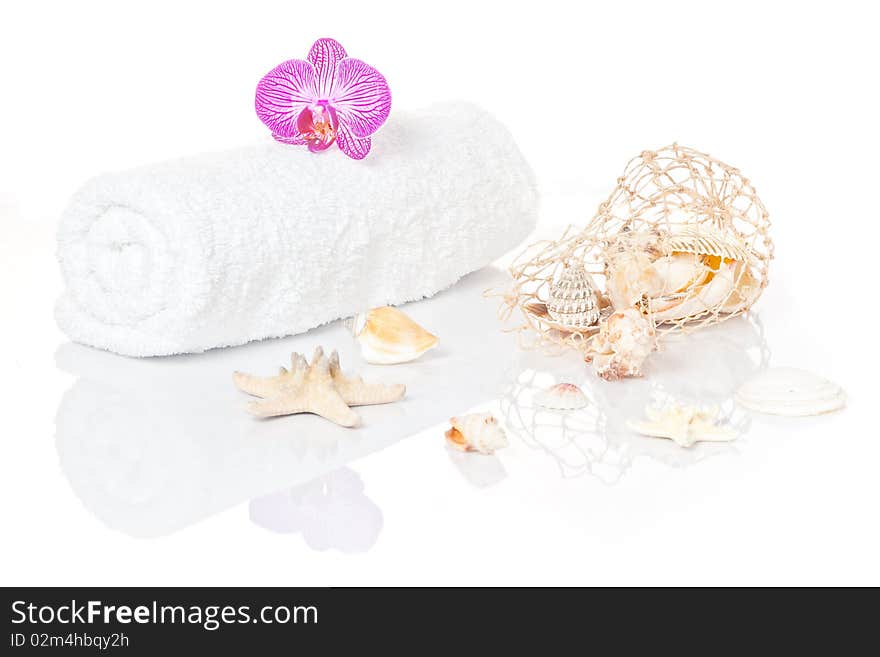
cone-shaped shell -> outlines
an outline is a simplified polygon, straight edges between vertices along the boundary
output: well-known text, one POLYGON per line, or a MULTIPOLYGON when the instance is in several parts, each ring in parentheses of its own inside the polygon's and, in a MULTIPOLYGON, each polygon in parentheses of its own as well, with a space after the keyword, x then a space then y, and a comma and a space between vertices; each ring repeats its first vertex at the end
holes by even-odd
POLYGON ((581 265, 565 264, 559 278, 551 286, 547 306, 548 312, 551 318, 560 324, 575 328, 585 328, 595 325, 599 318, 599 310, 595 290, 590 279, 589 275, 581 265))
POLYGON ((416 359, 438 343, 438 338, 427 331, 403 312, 393 307, 383 307, 373 309, 356 317, 353 326, 355 336, 360 346, 362 355, 367 362, 373 364, 394 364, 408 362, 416 359))

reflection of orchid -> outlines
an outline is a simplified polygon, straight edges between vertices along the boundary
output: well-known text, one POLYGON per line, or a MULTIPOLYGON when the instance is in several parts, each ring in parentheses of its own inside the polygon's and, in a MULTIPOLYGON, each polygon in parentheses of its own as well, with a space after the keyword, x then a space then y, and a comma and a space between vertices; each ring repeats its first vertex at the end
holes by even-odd
POLYGON ((380 508, 366 496, 364 485, 358 474, 346 467, 300 485, 251 500, 249 507, 250 518, 257 525, 279 533, 301 533, 308 547, 321 551, 334 548, 346 553, 366 552, 376 543, 383 524, 383 516, 380 508))
POLYGON ((343 152, 353 159, 363 159, 370 151, 372 135, 380 128, 389 115, 391 104, 390 90, 384 77, 377 70, 358 59, 348 57, 342 45, 333 39, 323 38, 314 43, 306 60, 289 60, 277 66, 262 78, 256 89, 255 108, 260 119, 271 129, 276 140, 290 144, 307 145, 312 152, 324 151, 336 141, 343 152))

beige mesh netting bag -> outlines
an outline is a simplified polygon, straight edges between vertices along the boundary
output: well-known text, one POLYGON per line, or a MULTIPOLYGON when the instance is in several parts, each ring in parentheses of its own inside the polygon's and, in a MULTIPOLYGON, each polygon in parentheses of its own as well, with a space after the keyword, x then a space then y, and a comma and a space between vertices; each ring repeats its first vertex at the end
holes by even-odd
POLYGON ((519 308, 525 321, 519 328, 522 336, 534 336, 525 346, 571 346, 587 354, 596 347, 590 338, 601 331, 604 341, 608 316, 625 315, 627 321, 644 322, 652 339, 672 331, 693 329, 713 324, 747 311, 768 284, 767 272, 773 249, 769 234, 768 214, 750 182, 738 170, 694 149, 675 144, 655 151, 645 151, 630 161, 609 198, 600 207, 591 222, 580 232, 570 227, 559 240, 534 243, 510 265, 515 284, 505 300, 505 315, 519 308))

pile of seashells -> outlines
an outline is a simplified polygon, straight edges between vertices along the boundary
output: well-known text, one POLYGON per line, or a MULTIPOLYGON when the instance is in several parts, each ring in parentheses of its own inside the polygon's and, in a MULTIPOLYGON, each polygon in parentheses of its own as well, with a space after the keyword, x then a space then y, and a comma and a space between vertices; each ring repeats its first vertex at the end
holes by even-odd
MULTIPOLYGON (((519 335, 533 334, 538 345, 576 348, 599 377, 608 380, 642 376, 644 363, 665 334, 709 326, 749 310, 767 285, 768 264, 773 255, 768 214, 749 181, 739 171, 703 153, 675 144, 656 151, 645 151, 630 161, 611 195, 583 231, 567 230, 559 240, 535 244, 515 260, 510 270, 515 280, 513 292, 504 298, 508 310, 519 309, 525 320, 519 335)), ((236 372, 233 379, 241 390, 259 398, 251 403, 249 410, 260 417, 312 412, 349 428, 361 421, 351 406, 391 403, 405 396, 403 385, 372 384, 342 373, 335 350, 328 359, 319 347, 310 363, 297 353, 276 377, 256 377, 236 372)), ((844 407, 845 395, 838 385, 799 369, 766 370, 740 388, 735 398, 742 407, 760 412, 792 416, 824 413, 844 407)), ((356 316, 347 323, 366 363, 388 365, 414 361, 438 343, 437 338, 395 307, 381 307, 356 316)), ((648 406, 645 419, 627 421, 628 428, 642 435, 669 439, 684 448, 700 442, 724 442, 736 439, 737 433, 719 421, 718 410, 673 403, 665 407, 648 406)), ((487 412, 452 417, 445 437, 450 449, 487 455, 509 444, 499 421, 487 412)), ((578 385, 562 382, 536 394, 534 404, 557 413, 576 413, 590 404, 578 385)))
MULTIPOLYGON (((540 242, 528 248, 510 267, 515 287, 504 299, 508 310, 519 309, 525 320, 519 335, 535 338, 529 346, 569 347, 578 350, 597 375, 607 380, 641 376, 645 361, 666 334, 712 325, 750 310, 768 284, 768 265, 773 256, 768 214, 748 179, 738 170, 696 150, 674 144, 656 151, 645 151, 629 162, 609 198, 601 204, 592 221, 580 232, 569 229, 556 241, 540 242)), ((796 369, 780 368, 764 371, 742 385, 735 397, 741 407, 758 412, 791 416, 819 414, 843 408, 846 395, 839 386, 816 375, 796 369)), ((737 434, 719 421, 717 410, 674 403, 663 407, 648 406, 645 419, 627 421, 627 426, 637 434, 670 439, 684 448, 701 441, 733 441, 737 434)), ((567 383, 551 387, 535 397, 537 405, 557 409, 576 408, 577 387, 567 383)))
POLYGON ((768 214, 749 181, 735 169, 703 153, 675 144, 656 151, 645 151, 629 163, 608 200, 601 204, 595 218, 580 232, 567 231, 559 241, 534 244, 510 266, 515 281, 513 293, 505 299, 510 308, 518 307, 525 319, 523 333, 532 332, 538 344, 577 348, 601 378, 614 379, 641 375, 644 361, 664 334, 713 324, 747 311, 767 286, 767 267, 772 255, 768 214))

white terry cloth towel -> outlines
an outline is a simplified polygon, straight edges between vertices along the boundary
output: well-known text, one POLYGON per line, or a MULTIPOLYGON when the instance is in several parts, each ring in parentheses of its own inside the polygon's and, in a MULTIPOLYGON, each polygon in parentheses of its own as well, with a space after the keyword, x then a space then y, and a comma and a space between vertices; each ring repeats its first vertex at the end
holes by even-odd
POLYGON ((95 178, 77 192, 60 222, 58 254, 66 288, 55 309, 59 326, 74 341, 134 357, 194 352, 299 333, 370 307, 393 305, 430 296, 516 247, 535 227, 538 200, 533 174, 506 128, 484 111, 470 104, 448 103, 409 113, 395 113, 374 139, 372 152, 364 161, 351 160, 335 147, 323 154, 271 141, 240 149, 177 160, 95 178))

